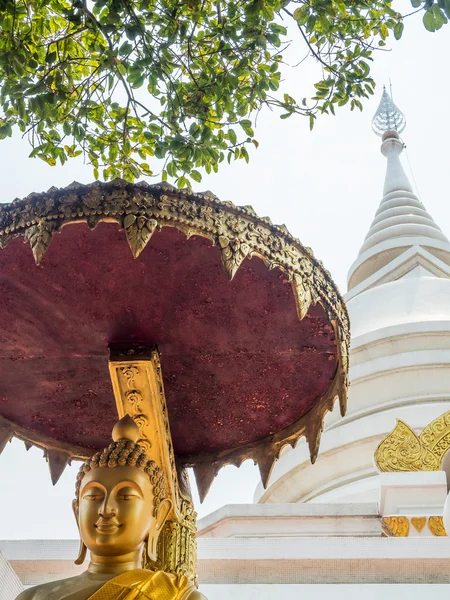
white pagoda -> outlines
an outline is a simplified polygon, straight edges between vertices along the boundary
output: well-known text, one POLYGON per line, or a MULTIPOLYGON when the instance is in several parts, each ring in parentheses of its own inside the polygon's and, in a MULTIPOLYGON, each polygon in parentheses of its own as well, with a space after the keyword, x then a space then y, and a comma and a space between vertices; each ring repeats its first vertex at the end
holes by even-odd
POLYGON ((261 503, 296 503, 375 502, 379 500, 379 478, 373 460, 376 447, 400 419, 418 432, 450 407, 450 243, 414 192, 400 161, 404 145, 396 128, 403 129, 405 122, 385 90, 374 121, 374 130, 382 134, 381 152, 386 157, 387 167, 382 199, 359 253, 348 273, 348 291, 345 296, 351 323, 350 385, 347 415, 342 419, 334 412, 327 416, 318 459, 314 465, 310 464, 306 446, 303 442, 293 451, 286 451, 276 465, 267 491, 258 487, 255 500, 261 503))

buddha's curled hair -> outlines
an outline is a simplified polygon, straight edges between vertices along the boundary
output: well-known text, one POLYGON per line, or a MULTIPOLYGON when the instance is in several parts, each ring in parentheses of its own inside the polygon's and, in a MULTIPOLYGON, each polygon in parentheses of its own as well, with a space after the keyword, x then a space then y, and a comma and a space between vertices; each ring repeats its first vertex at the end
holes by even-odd
POLYGON ((125 466, 137 467, 147 474, 153 487, 154 503, 154 516, 156 516, 157 511, 161 502, 167 497, 166 481, 162 471, 153 460, 149 459, 143 447, 131 440, 125 439, 121 439, 118 441, 114 441, 106 448, 102 451, 95 454, 83 463, 77 475, 75 495, 76 508, 78 511, 81 483, 84 475, 92 469, 99 467, 108 467, 106 468, 125 466))

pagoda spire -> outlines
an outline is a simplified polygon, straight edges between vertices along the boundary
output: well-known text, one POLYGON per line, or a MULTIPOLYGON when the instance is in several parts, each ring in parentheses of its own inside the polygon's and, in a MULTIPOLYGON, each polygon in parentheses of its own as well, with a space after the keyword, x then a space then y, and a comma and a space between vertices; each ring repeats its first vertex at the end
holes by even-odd
POLYGON ((387 93, 385 85, 383 87, 383 93, 377 110, 372 120, 372 128, 376 135, 383 136, 384 133, 388 131, 395 131, 399 134, 402 133, 406 126, 406 120, 404 115, 398 108, 393 101, 392 97, 387 93))
POLYGON ((416 195, 400 161, 404 146, 399 134, 405 129, 406 119, 384 88, 379 106, 372 121, 372 129, 377 135, 382 137, 381 152, 387 159, 386 173, 383 191, 383 197, 356 260, 350 269, 348 277, 348 290, 361 285, 365 280, 373 286, 374 275, 411 247, 422 247, 450 266, 450 243, 416 195))

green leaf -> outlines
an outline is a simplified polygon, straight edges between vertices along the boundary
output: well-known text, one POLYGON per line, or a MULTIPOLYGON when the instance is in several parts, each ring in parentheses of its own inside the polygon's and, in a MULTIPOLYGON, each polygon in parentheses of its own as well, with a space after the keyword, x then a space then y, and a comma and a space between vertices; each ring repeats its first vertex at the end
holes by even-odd
POLYGON ((237 137, 235 132, 233 129, 229 129, 228 131, 228 135, 230 142, 232 145, 236 145, 237 141, 237 137))
POLYGON ((437 29, 440 29, 443 25, 447 23, 447 18, 444 12, 438 5, 434 4, 431 8, 435 16, 436 25, 437 29))
POLYGON ((443 5, 443 7, 446 15, 449 20, 450 18, 450 0, 443 0, 444 7, 443 5))
POLYGON ((182 189, 188 187, 189 187, 189 183, 188 179, 184 176, 182 176, 178 178, 177 181, 178 188, 182 189))
MULTIPOLYGON (((361 101, 374 93, 369 67, 390 35, 401 40, 404 20, 389 0, 273 0, 218 0, 201 4, 196 0, 186 2, 141 0, 134 2, 91 0, 88 4, 96 18, 85 21, 82 0, 56 0, 28 2, 4 0, 0 8, 0 139, 7 139, 19 130, 33 143, 31 155, 53 164, 84 154, 92 165, 96 178, 100 168, 105 179, 120 177, 131 180, 159 171, 183 186, 199 181, 202 172, 217 172, 222 162, 231 158, 249 160, 248 145, 259 146, 254 138, 259 110, 271 109, 283 119, 307 118, 311 130, 320 115, 335 112, 335 108, 348 104, 352 109, 364 107, 361 101), (311 99, 290 95, 281 73, 290 58, 291 67, 304 59, 293 38, 313 45, 314 52, 305 59, 323 64, 311 99)), ((423 9, 424 25, 432 32, 446 24, 450 15, 450 0, 411 0, 414 7, 423 9)))
POLYGON ((125 56, 131 53, 133 47, 130 42, 126 41, 120 47, 118 53, 121 56, 125 56))
POLYGON ((304 11, 303 7, 298 7, 300 8, 295 9, 293 15, 294 20, 299 21, 302 17, 304 13, 304 11))
POLYGON ((53 63, 55 60, 57 56, 57 53, 54 51, 47 53, 46 62, 49 64, 53 63))
POLYGON ((400 22, 396 24, 394 28, 394 35, 395 39, 399 40, 402 36, 404 28, 404 26, 403 22, 400 22))
POLYGON ((191 170, 190 173, 190 178, 191 176, 193 180, 197 182, 201 182, 202 178, 201 173, 196 170, 191 170))
POLYGON ((429 10, 428 10, 424 13, 423 18, 423 22, 425 27, 428 31, 432 32, 436 31, 436 22, 435 17, 433 11, 429 10))

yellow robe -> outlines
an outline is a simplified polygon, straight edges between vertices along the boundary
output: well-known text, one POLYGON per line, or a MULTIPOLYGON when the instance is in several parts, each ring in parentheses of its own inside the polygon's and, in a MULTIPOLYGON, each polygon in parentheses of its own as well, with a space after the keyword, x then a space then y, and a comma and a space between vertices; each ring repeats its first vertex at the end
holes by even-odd
POLYGON ((195 589, 192 583, 184 576, 179 577, 162 571, 153 572, 148 570, 137 569, 122 574, 112 579, 105 584, 88 599, 91 600, 186 600, 191 592, 195 589))

